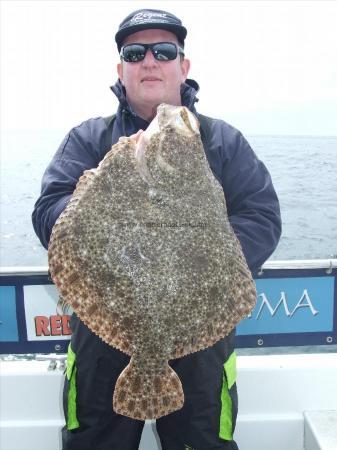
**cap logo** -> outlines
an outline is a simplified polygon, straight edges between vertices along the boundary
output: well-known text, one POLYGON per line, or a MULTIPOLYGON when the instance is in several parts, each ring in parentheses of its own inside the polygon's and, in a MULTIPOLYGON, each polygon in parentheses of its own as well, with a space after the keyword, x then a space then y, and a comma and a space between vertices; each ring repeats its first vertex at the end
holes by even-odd
POLYGON ((167 17, 167 14, 161 13, 154 13, 150 12, 146 13, 140 12, 141 13, 137 13, 130 21, 131 22, 141 22, 155 20, 155 18, 159 18, 164 19, 167 17))

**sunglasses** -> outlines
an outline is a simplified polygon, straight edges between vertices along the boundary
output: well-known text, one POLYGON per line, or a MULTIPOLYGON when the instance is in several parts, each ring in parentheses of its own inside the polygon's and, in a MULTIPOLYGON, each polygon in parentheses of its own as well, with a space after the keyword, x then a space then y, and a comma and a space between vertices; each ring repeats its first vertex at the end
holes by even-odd
POLYGON ((178 54, 184 55, 183 49, 174 43, 168 42, 159 42, 161 43, 147 44, 142 44, 138 43, 130 44, 123 46, 120 53, 120 57, 127 62, 139 62, 144 60, 147 50, 150 49, 155 59, 159 61, 168 61, 175 60, 178 54))

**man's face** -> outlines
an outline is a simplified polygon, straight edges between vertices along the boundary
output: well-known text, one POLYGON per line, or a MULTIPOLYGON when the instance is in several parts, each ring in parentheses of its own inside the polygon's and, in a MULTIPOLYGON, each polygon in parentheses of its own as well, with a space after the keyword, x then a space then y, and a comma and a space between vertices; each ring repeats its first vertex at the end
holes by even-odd
MULTIPOLYGON (((181 104, 180 86, 186 80, 189 69, 189 61, 186 59, 181 60, 179 54, 176 59, 171 61, 159 61, 155 59, 151 51, 148 50, 144 59, 139 62, 127 62, 123 61, 117 65, 118 75, 126 90, 127 100, 134 111, 142 117, 149 120, 154 116, 157 106, 161 103, 168 103, 177 106, 181 104)), ((149 29, 137 32, 127 37, 123 44, 124 45, 132 43, 143 43, 172 42, 178 44, 177 37, 169 31, 157 29, 149 29)))

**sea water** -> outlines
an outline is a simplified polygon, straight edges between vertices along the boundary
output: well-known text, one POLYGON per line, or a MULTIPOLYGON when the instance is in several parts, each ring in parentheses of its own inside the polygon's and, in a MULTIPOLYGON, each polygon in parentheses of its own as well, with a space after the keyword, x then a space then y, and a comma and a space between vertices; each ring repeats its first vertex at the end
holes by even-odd
MULTIPOLYGON (((280 201, 283 225, 283 233, 278 247, 270 259, 319 259, 337 257, 337 137, 285 136, 246 136, 257 155, 265 164, 271 174, 274 185, 280 201)), ((1 134, 1 172, 0 227, 1 241, 0 266, 47 266, 47 253, 35 235, 31 222, 31 215, 35 202, 39 195, 43 172, 65 135, 65 131, 31 131, 15 130, 1 134)))

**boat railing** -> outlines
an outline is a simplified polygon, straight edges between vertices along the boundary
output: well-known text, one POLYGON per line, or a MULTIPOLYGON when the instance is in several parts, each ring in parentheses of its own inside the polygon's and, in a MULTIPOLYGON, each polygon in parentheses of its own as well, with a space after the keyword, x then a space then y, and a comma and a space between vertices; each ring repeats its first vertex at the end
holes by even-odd
MULTIPOLYGON (((324 269, 331 270, 337 267, 337 258, 332 258, 330 259, 312 259, 290 260, 269 260, 263 264, 261 268, 257 272, 262 274, 264 270, 287 269, 324 269)), ((0 267, 0 275, 48 275, 48 266, 16 266, 14 267, 0 267)))
MULTIPOLYGON (((254 275, 257 291, 257 301, 253 312, 237 326, 236 344, 238 348, 259 348, 301 346, 332 346, 337 344, 337 259, 313 259, 311 260, 289 260, 267 261, 254 275)), ((48 267, 0 267, 0 315, 0 334, 1 354, 46 354, 53 353, 62 355, 66 352, 71 333, 69 322, 72 310, 61 313, 57 308, 58 293, 48 274, 48 267)))

